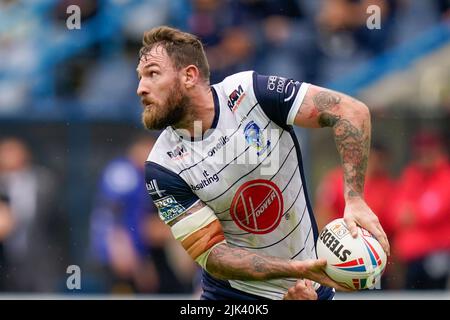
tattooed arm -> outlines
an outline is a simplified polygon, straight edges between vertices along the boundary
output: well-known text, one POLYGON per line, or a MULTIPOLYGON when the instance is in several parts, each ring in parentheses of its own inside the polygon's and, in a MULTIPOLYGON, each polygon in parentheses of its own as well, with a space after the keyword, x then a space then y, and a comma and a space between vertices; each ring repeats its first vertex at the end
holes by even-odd
MULTIPOLYGON (((208 258, 206 269, 212 275, 220 279, 249 280, 265 280, 281 278, 287 278, 308 279, 325 286, 332 287, 339 291, 352 291, 352 290, 332 280, 324 271, 327 262, 323 259, 312 260, 314 259, 300 261, 296 260, 283 259, 258 253, 254 253, 246 249, 236 248, 225 243, 217 246, 212 250, 208 258)), ((294 297, 301 298, 302 290, 295 289, 290 293, 294 297)))
POLYGON ((280 278, 307 278, 328 286, 340 288, 327 277, 322 268, 327 264, 322 260, 310 260, 300 261, 283 259, 258 253, 254 253, 245 249, 232 247, 227 244, 222 244, 215 247, 209 255, 207 266, 207 271, 216 277, 224 279, 247 280, 264 280, 280 278))
MULTIPOLYGON (((269 256, 230 246, 225 240, 222 228, 213 211, 200 200, 198 203, 173 220, 169 224, 176 239, 180 241, 182 245, 189 255, 211 274, 216 277, 222 279, 247 280, 265 280, 279 278, 302 278, 309 279, 324 285, 332 287, 342 291, 348 291, 348 289, 331 280, 324 271, 326 260, 313 260, 297 261, 269 256), (208 221, 198 226, 194 221, 208 221)), ((291 296, 303 296, 302 290, 291 290, 291 296)))
POLYGON ((319 87, 311 85, 307 92, 296 116, 294 123, 299 126, 316 128, 321 127, 332 127, 337 148, 340 155, 344 173, 344 195, 346 203, 344 218, 353 236, 357 234, 356 224, 358 224, 372 233, 379 241, 385 251, 389 254, 389 243, 385 233, 377 217, 363 200, 365 175, 367 166, 370 144, 371 129, 370 114, 366 105, 359 101, 344 94, 319 87))

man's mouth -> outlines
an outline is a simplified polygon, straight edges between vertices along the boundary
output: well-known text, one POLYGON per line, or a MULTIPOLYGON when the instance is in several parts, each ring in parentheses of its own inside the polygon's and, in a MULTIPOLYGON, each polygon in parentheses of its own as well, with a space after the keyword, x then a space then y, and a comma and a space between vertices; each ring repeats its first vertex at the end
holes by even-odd
POLYGON ((145 110, 150 110, 154 105, 153 103, 149 103, 145 102, 144 101, 143 106, 145 110))

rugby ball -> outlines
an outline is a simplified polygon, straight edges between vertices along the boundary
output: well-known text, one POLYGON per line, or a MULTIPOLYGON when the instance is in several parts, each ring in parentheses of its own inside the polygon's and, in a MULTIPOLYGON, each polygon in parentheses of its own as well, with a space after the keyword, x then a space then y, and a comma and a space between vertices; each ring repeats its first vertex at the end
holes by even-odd
POLYGON ((358 236, 353 238, 343 219, 341 218, 332 221, 326 225, 320 233, 316 244, 317 256, 328 261, 325 271, 330 278, 339 283, 344 283, 350 287, 359 290, 374 288, 380 279, 386 265, 387 260, 386 255, 380 244, 370 232, 358 226, 358 236))

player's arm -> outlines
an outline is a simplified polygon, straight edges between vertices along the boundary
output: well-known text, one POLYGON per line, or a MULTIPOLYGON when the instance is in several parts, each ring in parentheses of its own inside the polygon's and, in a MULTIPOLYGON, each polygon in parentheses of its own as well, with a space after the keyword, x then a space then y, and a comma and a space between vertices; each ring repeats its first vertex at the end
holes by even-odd
POLYGON ((379 240, 385 251, 389 254, 389 243, 377 217, 366 204, 363 198, 364 183, 369 151, 371 126, 369 110, 363 103, 344 94, 316 86, 276 76, 266 76, 253 73, 253 86, 256 98, 267 116, 282 128, 286 130, 293 124, 304 127, 314 128, 331 127, 333 130, 337 148, 340 154, 344 171, 345 195, 346 204, 344 214, 344 218, 353 235, 357 234, 357 224, 368 230, 379 240))
POLYGON ((333 131, 336 145, 340 155, 344 174, 344 195, 346 203, 344 218, 354 236, 357 235, 356 224, 361 225, 373 234, 379 240, 385 251, 389 253, 389 243, 377 217, 367 205, 363 199, 365 174, 367 166, 370 145, 371 127, 370 112, 365 104, 345 94, 323 88, 318 86, 310 85, 295 116, 294 124, 299 126, 312 128, 331 127, 333 131))
POLYGON ((348 290, 330 279, 324 272, 326 260, 310 260, 302 261, 288 260, 254 253, 244 249, 233 247, 227 244, 220 223, 212 209, 199 201, 184 213, 168 223, 174 236, 182 245, 188 253, 201 267, 214 276, 221 279, 248 280, 265 280, 279 278, 307 278, 327 286, 333 287, 339 290, 348 290))

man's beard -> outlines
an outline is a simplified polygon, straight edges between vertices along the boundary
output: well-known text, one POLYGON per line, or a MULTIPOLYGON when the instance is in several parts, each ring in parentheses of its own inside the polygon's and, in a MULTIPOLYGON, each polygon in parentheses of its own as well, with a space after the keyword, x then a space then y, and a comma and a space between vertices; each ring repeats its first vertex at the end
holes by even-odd
POLYGON ((167 126, 180 127, 186 121, 187 111, 190 99, 182 93, 180 83, 176 82, 175 86, 170 90, 165 105, 154 105, 148 109, 144 109, 142 116, 143 125, 149 130, 160 130, 166 128, 167 126))

